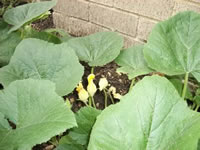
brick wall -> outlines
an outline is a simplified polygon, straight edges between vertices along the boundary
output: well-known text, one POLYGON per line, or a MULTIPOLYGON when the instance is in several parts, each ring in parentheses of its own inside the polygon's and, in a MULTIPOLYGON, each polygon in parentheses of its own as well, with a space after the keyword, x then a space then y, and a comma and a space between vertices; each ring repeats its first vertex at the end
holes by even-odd
POLYGON ((125 46, 128 47, 135 44, 140 43, 144 43, 146 40, 150 31, 151 31, 153 26, 159 21, 164 20, 180 11, 188 10, 192 10, 200 12, 200 0, 58 0, 58 4, 54 9, 54 22, 57 27, 65 30, 71 34, 78 36, 83 36, 97 32, 102 31, 116 31, 123 35, 125 40, 125 46))

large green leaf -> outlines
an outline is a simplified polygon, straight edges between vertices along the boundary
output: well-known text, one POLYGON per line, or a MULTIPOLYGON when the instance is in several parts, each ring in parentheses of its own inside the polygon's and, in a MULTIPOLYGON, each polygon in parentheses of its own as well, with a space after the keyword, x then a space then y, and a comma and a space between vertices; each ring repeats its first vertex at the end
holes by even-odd
POLYGON ((52 1, 41 2, 35 3, 31 3, 23 5, 10 9, 9 9, 4 13, 3 17, 6 22, 11 25, 13 25, 13 26, 10 30, 10 32, 14 31, 18 29, 25 24, 30 21, 35 19, 35 18, 40 16, 56 5, 57 1, 56 0, 52 0, 52 1))
POLYGON ((88 150, 121 150, 196 150, 199 137, 200 137, 200 114, 189 109, 187 106, 186 102, 181 99, 178 93, 174 87, 166 78, 157 76, 151 77, 146 77, 136 85, 130 93, 123 97, 119 104, 109 107, 102 112, 97 118, 97 120, 93 128, 90 139, 89 148, 88 150))
POLYGON ((15 32, 8 34, 8 32, 10 29, 9 25, 2 20, 0 18, 0 66, 3 66, 8 64, 12 55, 13 55, 14 51, 16 47, 20 42, 21 41, 20 32, 15 32))
POLYGON ((88 144, 91 131, 94 124, 98 115, 102 112, 101 111, 91 107, 85 107, 76 113, 76 120, 78 125, 79 126, 74 128, 69 131, 69 134, 63 137, 59 143, 58 150, 59 148, 59 150, 63 148, 67 149, 70 147, 82 147, 83 150, 84 146, 86 150, 88 144))
POLYGON ((127 73, 130 80, 138 76, 147 74, 153 71, 154 70, 150 69, 144 59, 143 50, 143 45, 138 45, 121 51, 119 56, 115 59, 115 62, 121 67, 117 69, 118 72, 127 73))
POLYGON ((38 80, 28 79, 26 80, 16 81, 9 85, 5 90, 0 92, 0 140, 0 150, 12 150, 21 149, 26 150, 37 144, 48 141, 51 137, 61 133, 70 128, 76 126, 75 117, 73 113, 66 105, 61 97, 57 95, 55 91, 55 87, 54 83, 46 80, 38 80), (7 126, 6 119, 16 125, 16 129, 9 128, 5 128, 7 126), (2 126, 2 122, 4 122, 4 129, 2 126), (2 117, 1 113, 2 114, 6 117, 2 117))
POLYGON ((85 61, 86 62, 91 66, 102 66, 112 61, 119 55, 120 51, 123 46, 123 38, 116 33, 112 32, 98 32, 100 33, 96 33, 89 36, 83 37, 75 38, 69 41, 70 46, 76 51, 76 53, 81 61, 85 61))
POLYGON ((145 46, 144 51, 144 55, 149 66, 154 69, 160 72, 170 75, 179 75, 184 74, 188 72, 195 76, 199 82, 200 80, 200 24, 200 14, 191 11, 187 11, 178 14, 166 21, 157 24, 151 33, 145 46))
POLYGON ((0 83, 2 83, 4 87, 8 86, 12 81, 30 78, 39 79, 47 79, 53 81, 56 85, 56 91, 60 96, 66 95, 73 91, 74 87, 78 84, 82 77, 84 68, 80 64, 77 57, 72 49, 68 45, 67 43, 59 44, 55 44, 49 43, 45 41, 29 38, 31 39, 26 39, 21 42, 17 47, 13 56, 10 61, 9 65, 6 66, 0 69, 0 83))

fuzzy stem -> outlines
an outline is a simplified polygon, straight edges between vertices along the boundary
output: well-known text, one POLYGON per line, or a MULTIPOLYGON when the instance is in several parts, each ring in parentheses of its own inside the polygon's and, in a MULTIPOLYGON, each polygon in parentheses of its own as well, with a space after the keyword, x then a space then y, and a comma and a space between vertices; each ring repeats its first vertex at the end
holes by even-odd
POLYGON ((185 99, 186 91, 187 91, 187 87, 189 75, 188 71, 185 75, 184 84, 183 90, 182 93, 182 98, 185 99))
POLYGON ((93 98, 89 97, 89 106, 93 107, 92 106, 92 99, 93 98))
POLYGON ((194 102, 193 103, 191 107, 192 110, 194 110, 195 106, 196 106, 194 102))
POLYGON ((93 97, 91 97, 92 101, 94 107, 96 108, 95 102, 93 97))
POLYGON ((94 74, 94 67, 92 67, 91 70, 91 74, 94 74))
POLYGON ((200 106, 197 105, 195 109, 195 111, 199 111, 198 110, 200 106))
POLYGON ((105 109, 107 106, 107 94, 105 90, 106 89, 103 90, 104 94, 104 98, 105 96, 104 100, 105 104, 105 109))
POLYGON ((133 79, 132 80, 129 88, 129 92, 130 92, 135 82, 135 78, 133 79))
POLYGON ((112 104, 115 104, 114 100, 110 92, 108 91, 109 96, 111 100, 112 104))

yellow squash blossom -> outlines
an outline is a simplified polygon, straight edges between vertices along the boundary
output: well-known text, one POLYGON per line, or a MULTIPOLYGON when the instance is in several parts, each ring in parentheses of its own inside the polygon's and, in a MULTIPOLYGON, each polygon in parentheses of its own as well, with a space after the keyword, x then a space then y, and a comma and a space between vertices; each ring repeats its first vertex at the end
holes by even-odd
POLYGON ((84 88, 81 82, 80 82, 76 89, 76 90, 78 93, 79 99, 81 100, 85 103, 87 103, 89 95, 88 94, 88 93, 84 88))
POLYGON ((96 86, 93 81, 95 77, 95 75, 94 74, 90 74, 87 79, 88 79, 88 83, 87 90, 90 96, 93 97, 97 90, 96 86))
POLYGON ((108 86, 108 82, 106 78, 101 78, 99 82, 99 90, 101 91, 107 87, 108 86))

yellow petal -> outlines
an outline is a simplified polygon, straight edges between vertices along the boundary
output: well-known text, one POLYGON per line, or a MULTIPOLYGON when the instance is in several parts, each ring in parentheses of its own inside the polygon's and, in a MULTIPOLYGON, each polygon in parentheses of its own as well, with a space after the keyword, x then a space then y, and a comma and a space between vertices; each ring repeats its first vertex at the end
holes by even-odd
POLYGON ((79 99, 86 103, 88 101, 88 97, 89 97, 88 93, 84 88, 78 92, 79 99))
POLYGON ((116 99, 121 99, 122 95, 118 94, 120 93, 116 93, 112 95, 114 96, 113 97, 116 99))
POLYGON ((106 78, 101 78, 99 82, 99 90, 101 91, 107 87, 108 86, 108 82, 106 78))
POLYGON ((109 92, 113 92, 111 93, 114 94, 116 93, 116 88, 112 86, 109 88, 109 92))
POLYGON ((92 80, 96 77, 95 76, 94 74, 90 74, 87 78, 88 79, 88 83, 90 83, 92 81, 94 81, 92 80))
POLYGON ((82 89, 83 89, 82 81, 81 83, 80 81, 77 87, 76 88, 77 93, 78 92, 82 89))
POLYGON ((88 85, 87 88, 87 90, 90 96, 93 97, 97 90, 96 86, 93 82, 92 80, 91 80, 88 85))

